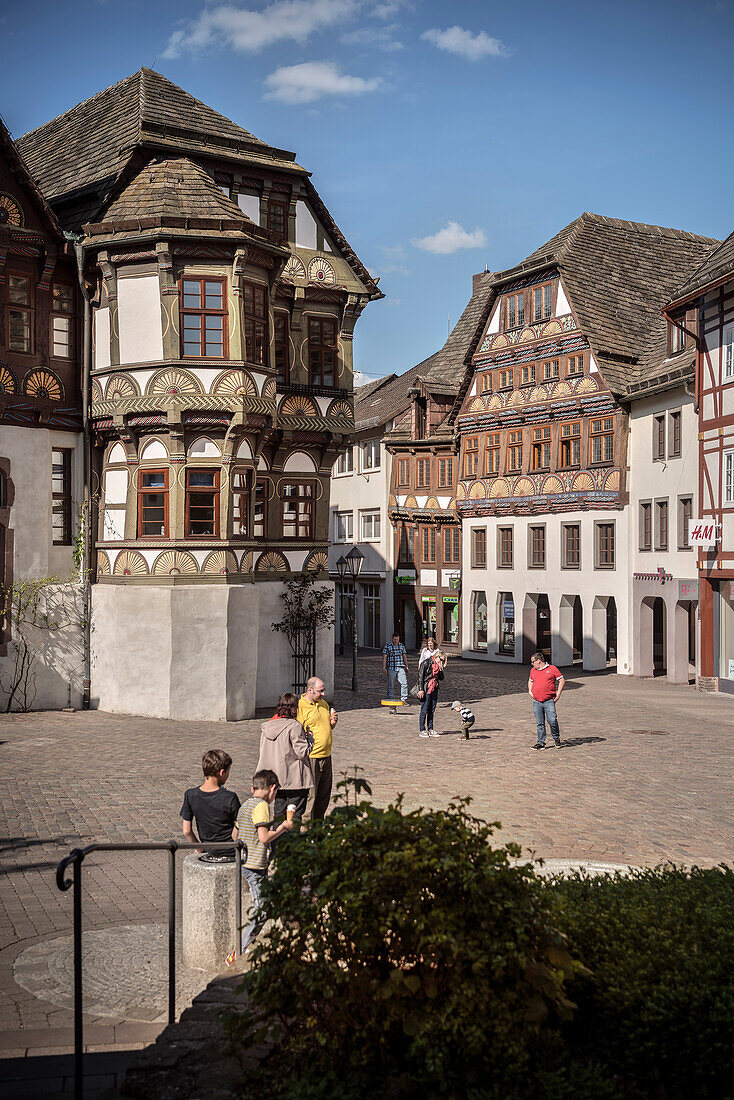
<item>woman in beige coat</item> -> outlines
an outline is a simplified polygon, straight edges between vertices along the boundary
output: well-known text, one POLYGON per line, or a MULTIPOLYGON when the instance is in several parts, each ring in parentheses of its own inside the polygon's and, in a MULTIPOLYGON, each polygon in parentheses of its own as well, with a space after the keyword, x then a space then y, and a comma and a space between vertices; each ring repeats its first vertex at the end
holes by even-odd
POLYGON ((274 716, 261 726, 260 752, 257 770, 270 769, 278 776, 280 784, 274 803, 274 821, 284 815, 288 806, 295 806, 295 818, 302 818, 305 812, 309 794, 314 782, 309 756, 310 744, 303 726, 296 719, 299 698, 294 693, 286 693, 281 696, 274 716))

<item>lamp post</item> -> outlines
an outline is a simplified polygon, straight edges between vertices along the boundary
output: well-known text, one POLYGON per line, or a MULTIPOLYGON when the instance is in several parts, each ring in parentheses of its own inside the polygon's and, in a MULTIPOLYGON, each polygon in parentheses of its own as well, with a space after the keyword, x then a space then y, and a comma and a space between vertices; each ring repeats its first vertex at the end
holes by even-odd
POLYGON ((346 556, 346 562, 354 584, 353 638, 353 655, 352 688, 353 692, 357 690, 357 651, 358 641, 357 608, 358 603, 357 592, 357 580, 362 568, 364 560, 364 556, 355 545, 346 556))
POLYGON ((343 582, 347 566, 347 559, 342 555, 337 559, 336 566, 340 581, 340 613, 339 636, 339 656, 343 655, 343 611, 344 613, 343 602, 344 595, 343 588, 343 582))

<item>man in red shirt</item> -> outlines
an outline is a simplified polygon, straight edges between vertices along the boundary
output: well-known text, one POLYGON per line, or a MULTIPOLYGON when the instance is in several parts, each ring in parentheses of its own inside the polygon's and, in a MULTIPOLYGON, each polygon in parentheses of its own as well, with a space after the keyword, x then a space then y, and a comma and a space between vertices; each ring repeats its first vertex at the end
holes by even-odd
POLYGON ((556 710, 556 702, 560 697, 566 681, 558 668, 548 663, 541 652, 536 652, 531 657, 532 668, 529 675, 528 690, 533 702, 533 710, 537 725, 537 742, 533 749, 540 750, 546 748, 546 719, 547 719, 555 745, 561 747, 560 733, 556 710))

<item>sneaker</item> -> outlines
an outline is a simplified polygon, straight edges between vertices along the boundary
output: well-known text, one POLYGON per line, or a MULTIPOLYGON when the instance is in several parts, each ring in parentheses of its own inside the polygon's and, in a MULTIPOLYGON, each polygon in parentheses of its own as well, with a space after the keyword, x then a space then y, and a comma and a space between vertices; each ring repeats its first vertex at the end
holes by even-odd
POLYGON ((541 750, 546 748, 545 743, 538 742, 532 747, 536 750, 541 750))
POLYGON ((559 748, 562 747, 562 742, 560 738, 554 738, 554 743, 555 747, 559 748))
POLYGON ((424 738, 428 738, 430 735, 428 731, 420 731, 419 733, 419 737, 424 738))
POLYGON ((428 731, 429 736, 435 738, 440 737, 440 734, 435 731, 431 729, 431 730, 428 731))

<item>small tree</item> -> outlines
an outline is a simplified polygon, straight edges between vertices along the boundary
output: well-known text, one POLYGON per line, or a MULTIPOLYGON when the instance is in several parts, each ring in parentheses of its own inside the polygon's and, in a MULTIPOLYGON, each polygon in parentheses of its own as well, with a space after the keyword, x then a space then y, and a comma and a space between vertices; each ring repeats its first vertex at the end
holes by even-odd
POLYGON ((285 582, 285 590, 282 594, 283 616, 280 621, 272 624, 272 629, 285 634, 294 658, 294 678, 293 687, 296 692, 304 690, 309 677, 315 675, 316 641, 318 631, 332 627, 334 623, 333 600, 332 590, 325 586, 316 586, 313 575, 304 572, 285 582))

